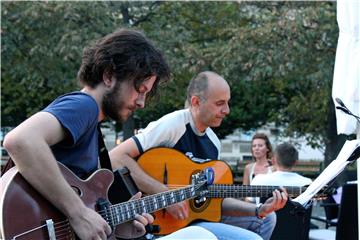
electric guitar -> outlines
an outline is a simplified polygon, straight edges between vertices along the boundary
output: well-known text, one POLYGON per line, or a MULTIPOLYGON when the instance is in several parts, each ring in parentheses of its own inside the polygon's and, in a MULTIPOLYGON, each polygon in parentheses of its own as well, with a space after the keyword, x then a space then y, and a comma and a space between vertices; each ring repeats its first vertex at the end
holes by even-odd
MULTIPOLYGON (((196 220, 203 220, 215 222, 219 222, 221 218, 221 210, 222 198, 267 197, 271 197, 274 190, 279 188, 279 186, 271 186, 233 185, 233 178, 231 168, 223 161, 213 160, 203 163, 195 163, 182 153, 176 150, 168 148, 153 148, 141 155, 137 161, 144 171, 152 177, 165 184, 170 188, 178 186, 183 186, 189 184, 192 175, 197 173, 207 167, 211 167, 215 173, 214 184, 208 186, 208 191, 207 195, 202 197, 202 201, 198 202, 199 198, 195 198, 188 201, 189 209, 189 218, 182 220, 176 220, 164 210, 155 213, 155 220, 153 224, 161 226, 159 235, 168 234, 186 226, 196 220)), ((294 197, 299 195, 307 189, 304 187, 285 187, 289 196, 294 197)))
MULTIPOLYGON (((35 240, 76 239, 76 235, 70 225, 68 220, 63 214, 41 195, 21 176, 16 167, 9 170, 0 178, 1 196, 0 195, 1 235, 2 239, 35 240)), ((120 224, 134 219, 136 214, 151 213, 164 208, 172 204, 196 197, 205 195, 207 191, 207 183, 209 185, 212 177, 209 173, 200 173, 194 176, 191 185, 174 190, 172 190, 113 205, 108 201, 107 192, 113 180, 113 173, 106 169, 100 169, 95 172, 86 180, 81 180, 63 165, 59 163, 60 170, 67 181, 82 200, 86 206, 98 212, 109 224, 113 228, 120 224)), ((115 239, 114 234, 108 239, 115 239)))

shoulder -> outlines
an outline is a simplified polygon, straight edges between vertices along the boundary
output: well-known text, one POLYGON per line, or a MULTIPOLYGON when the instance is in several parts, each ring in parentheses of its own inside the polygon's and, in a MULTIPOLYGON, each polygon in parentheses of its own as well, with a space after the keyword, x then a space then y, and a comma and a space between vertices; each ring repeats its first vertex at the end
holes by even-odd
POLYGON ((219 139, 212 129, 209 126, 206 130, 206 133, 209 138, 219 149, 221 145, 221 143, 219 139))
POLYGON ((173 112, 166 115, 156 121, 151 122, 147 127, 143 129, 133 138, 137 143, 140 152, 145 151, 151 148, 156 147, 162 146, 167 147, 173 147, 176 143, 186 131, 186 125, 189 121, 188 119, 187 110, 180 110, 173 112))
POLYGON ((251 184, 252 185, 263 185, 267 183, 269 178, 270 180, 271 178, 270 174, 258 174, 252 179, 251 184))
POLYGON ((188 112, 190 112, 185 109, 182 110, 178 110, 167 114, 163 116, 157 120, 150 123, 149 126, 156 124, 164 124, 168 125, 175 124, 185 124, 190 121, 189 120, 188 116, 189 118, 188 112))
POLYGON ((245 165, 245 170, 250 170, 251 168, 254 164, 253 162, 249 163, 245 165))
POLYGON ((98 122, 99 109, 97 103, 91 96, 81 92, 72 92, 59 97, 55 100, 42 111, 47 112, 55 116, 62 126, 70 132, 73 137, 74 142, 81 136, 90 130, 93 130, 96 126, 98 122))
POLYGON ((46 111, 60 111, 71 110, 83 112, 94 112, 94 111, 98 112, 99 110, 96 102, 90 95, 77 91, 60 96, 57 98, 43 110, 46 111))

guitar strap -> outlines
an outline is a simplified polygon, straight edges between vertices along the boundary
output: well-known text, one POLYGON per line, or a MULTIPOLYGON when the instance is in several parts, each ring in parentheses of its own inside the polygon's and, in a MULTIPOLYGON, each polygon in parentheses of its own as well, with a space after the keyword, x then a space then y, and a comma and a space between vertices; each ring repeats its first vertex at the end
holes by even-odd
POLYGON ((98 134, 98 152, 100 164, 101 167, 104 168, 109 169, 107 170, 113 171, 110 159, 107 148, 106 147, 104 141, 102 131, 101 133, 100 122, 97 126, 98 134))
POLYGON ((109 170, 114 173, 114 182, 110 187, 108 192, 108 196, 111 203, 114 204, 127 201, 135 194, 139 191, 138 187, 132 178, 129 170, 125 167, 113 171, 109 155, 106 147, 104 141, 102 133, 100 127, 99 123, 97 127, 98 131, 98 135, 99 149, 98 148, 100 166, 109 170))

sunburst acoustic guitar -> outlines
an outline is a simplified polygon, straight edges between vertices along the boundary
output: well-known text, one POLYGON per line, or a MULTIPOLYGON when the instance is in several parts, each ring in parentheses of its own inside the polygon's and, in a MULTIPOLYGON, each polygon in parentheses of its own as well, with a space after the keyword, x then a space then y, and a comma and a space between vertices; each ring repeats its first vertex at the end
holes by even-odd
MULTIPOLYGON (((275 189, 279 189, 279 186, 257 186, 233 185, 233 177, 231 169, 224 161, 217 160, 213 160, 203 163, 195 163, 182 153, 176 150, 168 148, 153 148, 141 155, 137 161, 144 171, 151 176, 161 182, 169 186, 170 189, 175 188, 189 184, 192 175, 199 172, 208 167, 212 168, 215 173, 214 184, 208 186, 208 193, 205 200, 198 203, 197 198, 188 201, 189 207, 189 217, 184 220, 176 220, 164 210, 155 213, 155 218, 154 225, 160 225, 160 230, 159 235, 168 234, 186 226, 192 222, 200 219, 208 221, 216 222, 220 221, 221 215, 221 206, 223 198, 231 197, 235 198, 252 197, 270 197, 275 189)), ((289 196, 294 197, 299 195, 307 189, 304 187, 285 187, 289 196)))

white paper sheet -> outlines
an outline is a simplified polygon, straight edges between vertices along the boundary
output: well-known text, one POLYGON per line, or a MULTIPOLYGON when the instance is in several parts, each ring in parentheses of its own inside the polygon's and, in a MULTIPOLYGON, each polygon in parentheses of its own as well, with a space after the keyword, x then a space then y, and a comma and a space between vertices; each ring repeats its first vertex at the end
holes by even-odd
POLYGON ((306 191, 293 200, 294 201, 299 203, 305 207, 311 199, 316 194, 327 184, 343 171, 346 166, 352 162, 347 161, 356 148, 360 147, 360 139, 355 139, 357 140, 346 141, 340 152, 335 160, 331 162, 306 190, 306 191))

